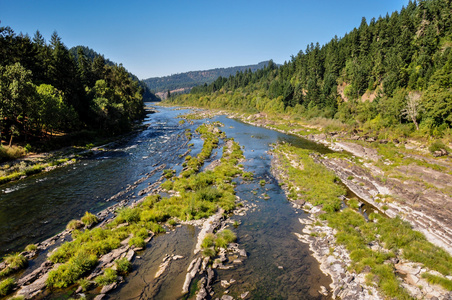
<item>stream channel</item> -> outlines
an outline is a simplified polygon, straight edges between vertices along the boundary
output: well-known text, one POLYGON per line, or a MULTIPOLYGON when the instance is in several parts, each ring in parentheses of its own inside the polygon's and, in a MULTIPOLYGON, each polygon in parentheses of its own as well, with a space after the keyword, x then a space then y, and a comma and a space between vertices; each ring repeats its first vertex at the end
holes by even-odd
MULTIPOLYGON (((147 127, 127 140, 79 162, 48 172, 29 177, 16 183, 10 183, 0 187, 0 254, 23 249, 27 244, 39 242, 62 231, 70 220, 79 218, 87 211, 96 213, 124 199, 140 199, 139 192, 160 178, 160 171, 151 176, 145 176, 161 164, 180 172, 183 159, 178 156, 187 150, 185 131, 188 127, 193 131, 206 120, 196 120, 181 125, 177 116, 189 111, 157 106, 157 113, 149 114, 143 122, 147 127), (111 197, 127 189, 125 193, 108 202, 111 197), (133 188, 133 183, 144 177, 148 177, 133 188)), ((305 213, 292 207, 270 170, 271 156, 267 153, 271 148, 270 144, 284 141, 299 147, 324 153, 332 152, 325 147, 301 138, 250 125, 223 116, 219 116, 207 121, 220 121, 225 125, 220 129, 243 147, 245 158, 245 171, 251 171, 255 174, 252 181, 237 180, 236 192, 240 198, 255 205, 255 209, 248 211, 245 216, 232 216, 231 220, 240 223, 237 227, 230 226, 237 236, 240 249, 246 249, 248 258, 230 270, 216 270, 217 280, 213 286, 215 293, 213 298, 222 296, 226 289, 221 286, 219 280, 236 280, 227 290, 236 300, 244 292, 249 292, 247 299, 331 299, 329 295, 320 295, 321 286, 329 287, 331 280, 320 271, 317 261, 311 256, 308 245, 300 242, 294 233, 302 233, 303 226, 298 219, 308 217, 305 213), (265 187, 258 184, 263 178, 266 182, 265 187), (264 200, 263 194, 270 196, 268 200, 264 200)), ((182 297, 181 292, 187 268, 192 259, 199 229, 193 226, 184 225, 174 230, 156 236, 133 261, 133 271, 117 289, 107 295, 106 299, 177 299, 182 297), (162 260, 167 255, 180 255, 184 258, 171 263, 165 272, 157 279, 153 279, 162 260)), ((193 135, 191 156, 197 155, 203 146, 198 135, 193 135)), ((218 159, 223 151, 220 147, 213 155, 218 159)))

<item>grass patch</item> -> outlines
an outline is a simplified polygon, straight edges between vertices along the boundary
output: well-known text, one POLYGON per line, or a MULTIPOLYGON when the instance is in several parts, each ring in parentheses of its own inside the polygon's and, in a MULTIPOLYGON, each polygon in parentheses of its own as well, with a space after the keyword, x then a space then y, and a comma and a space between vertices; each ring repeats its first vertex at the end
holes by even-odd
POLYGON ((452 280, 442 277, 428 273, 423 273, 422 276, 422 278, 426 279, 430 284, 436 284, 440 285, 444 288, 449 291, 452 291, 452 280))
POLYGON ((82 221, 85 226, 92 226, 93 224, 97 224, 99 220, 98 219, 94 214, 87 212, 85 212, 85 214, 81 219, 81 223, 82 221))
POLYGON ((117 271, 110 268, 106 268, 108 269, 105 269, 104 274, 99 276, 95 278, 95 282, 100 286, 103 286, 108 285, 117 281, 117 271))
POLYGON ((15 282, 14 278, 7 278, 7 279, 0 281, 0 297, 3 297, 11 293, 15 285, 15 282))
POLYGON ((49 272, 49 276, 46 282, 49 287, 60 288, 64 288, 69 286, 76 282, 80 278, 89 271, 96 265, 98 260, 96 255, 85 252, 79 252, 76 256, 72 257, 67 263, 63 264, 56 269, 49 272))

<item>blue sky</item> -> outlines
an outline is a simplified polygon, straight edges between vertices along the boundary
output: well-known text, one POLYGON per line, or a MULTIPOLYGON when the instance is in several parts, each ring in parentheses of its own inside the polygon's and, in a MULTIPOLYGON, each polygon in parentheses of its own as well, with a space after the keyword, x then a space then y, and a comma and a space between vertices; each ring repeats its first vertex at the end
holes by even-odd
POLYGON ((253 64, 270 59, 278 63, 282 63, 305 48, 310 42, 324 44, 336 35, 340 37, 359 25, 363 16, 369 22, 372 17, 383 16, 407 5, 408 0, 329 0, 319 1, 291 0, 267 1, 243 0, 217 1, 177 0, 155 1, 81 0, 77 1, 63 0, 0 0, 0 16, 1 26, 10 26, 17 33, 28 33, 31 37, 38 29, 48 42, 53 31, 57 31, 63 42, 68 48, 79 45, 88 46, 116 63, 121 63, 130 71, 141 79, 168 75, 190 71, 253 64))

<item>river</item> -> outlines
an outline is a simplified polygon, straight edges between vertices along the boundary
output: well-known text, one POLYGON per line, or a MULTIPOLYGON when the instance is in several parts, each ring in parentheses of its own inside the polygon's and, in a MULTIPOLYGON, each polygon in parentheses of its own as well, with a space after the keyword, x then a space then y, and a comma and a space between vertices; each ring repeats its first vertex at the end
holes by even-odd
MULTIPOLYGON (((143 123, 146 128, 121 144, 69 166, 60 168, 50 172, 32 176, 16 183, 0 186, 0 252, 17 251, 30 243, 36 243, 63 230, 71 219, 80 218, 86 210, 95 213, 125 198, 139 198, 138 192, 156 181, 162 172, 157 173, 142 182, 135 188, 110 202, 105 201, 128 187, 154 169, 156 165, 166 164, 166 168, 172 168, 180 172, 182 159, 178 156, 186 151, 184 132, 187 128, 193 130, 205 120, 197 120, 180 125, 177 116, 188 111, 158 107, 158 112, 147 116, 143 123)), ((220 129, 225 131, 228 137, 232 137, 244 148, 245 170, 254 172, 254 180, 246 182, 239 180, 236 190, 239 197, 255 205, 256 209, 243 216, 232 216, 240 225, 232 229, 237 234, 239 246, 247 251, 248 258, 230 270, 217 270, 217 278, 236 281, 225 290, 218 281, 214 284, 215 297, 221 297, 225 291, 235 297, 249 291, 248 299, 330 299, 318 293, 322 286, 328 287, 330 279, 321 272, 315 259, 311 256, 307 245, 300 242, 293 232, 302 233, 303 226, 298 219, 308 217, 301 211, 296 211, 285 197, 284 193, 270 172, 271 156, 267 153, 273 143, 285 141, 299 147, 310 149, 323 153, 330 152, 327 148, 301 138, 250 125, 223 116, 219 116, 208 121, 219 121, 226 125, 220 129), (263 178, 266 182, 265 187, 258 184, 263 178)), ((191 226, 184 226, 174 231, 156 236, 133 263, 133 270, 120 287, 108 295, 108 299, 179 299, 186 269, 192 258, 198 229, 191 226), (159 279, 153 278, 163 257, 168 254, 182 255, 183 259, 173 262, 159 279)), ((197 155, 203 143, 195 135, 191 142, 194 146, 191 155, 197 155)))

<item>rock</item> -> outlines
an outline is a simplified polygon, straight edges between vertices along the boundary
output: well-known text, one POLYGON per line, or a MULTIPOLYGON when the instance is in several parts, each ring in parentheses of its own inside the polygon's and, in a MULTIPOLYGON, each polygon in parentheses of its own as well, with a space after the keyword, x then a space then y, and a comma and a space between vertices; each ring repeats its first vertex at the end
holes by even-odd
POLYGON ((118 282, 113 282, 115 283, 112 283, 103 287, 101 291, 101 294, 105 294, 112 290, 116 288, 118 284, 116 283, 118 282))
POLYGON ((221 286, 224 288, 228 288, 230 285, 230 283, 226 280, 221 280, 221 286))
POLYGON ((441 150, 435 151, 432 153, 434 157, 439 157, 448 155, 448 152, 444 149, 439 149, 441 150))
POLYGON ((246 250, 242 249, 239 249, 239 252, 238 252, 240 256, 244 257, 248 257, 247 256, 246 250))
POLYGON ((319 287, 321 288, 319 292, 321 295, 327 296, 328 294, 328 290, 323 286, 319 287))
POLYGON ((95 300, 102 300, 105 296, 105 294, 101 294, 97 295, 94 299, 95 300))
POLYGON ((228 295, 223 295, 221 298, 221 300, 234 300, 234 298, 232 296, 228 295))
POLYGON ((198 284, 199 288, 199 290, 196 296, 196 300, 202 300, 206 299, 208 294, 205 287, 206 283, 206 280, 204 276, 199 282, 198 284))
POLYGON ((249 292, 248 290, 247 292, 243 293, 240 295, 241 299, 244 299, 248 296, 249 292))
POLYGON ((46 273, 53 267, 53 263, 51 261, 47 260, 41 264, 41 266, 28 275, 21 278, 17 281, 17 286, 22 286, 30 283, 34 281, 41 276, 46 273))
POLYGON ((190 284, 192 279, 194 278, 200 267, 201 263, 201 258, 198 258, 193 260, 189 267, 188 272, 186 275, 185 281, 183 285, 182 292, 184 294, 188 293, 190 284))

